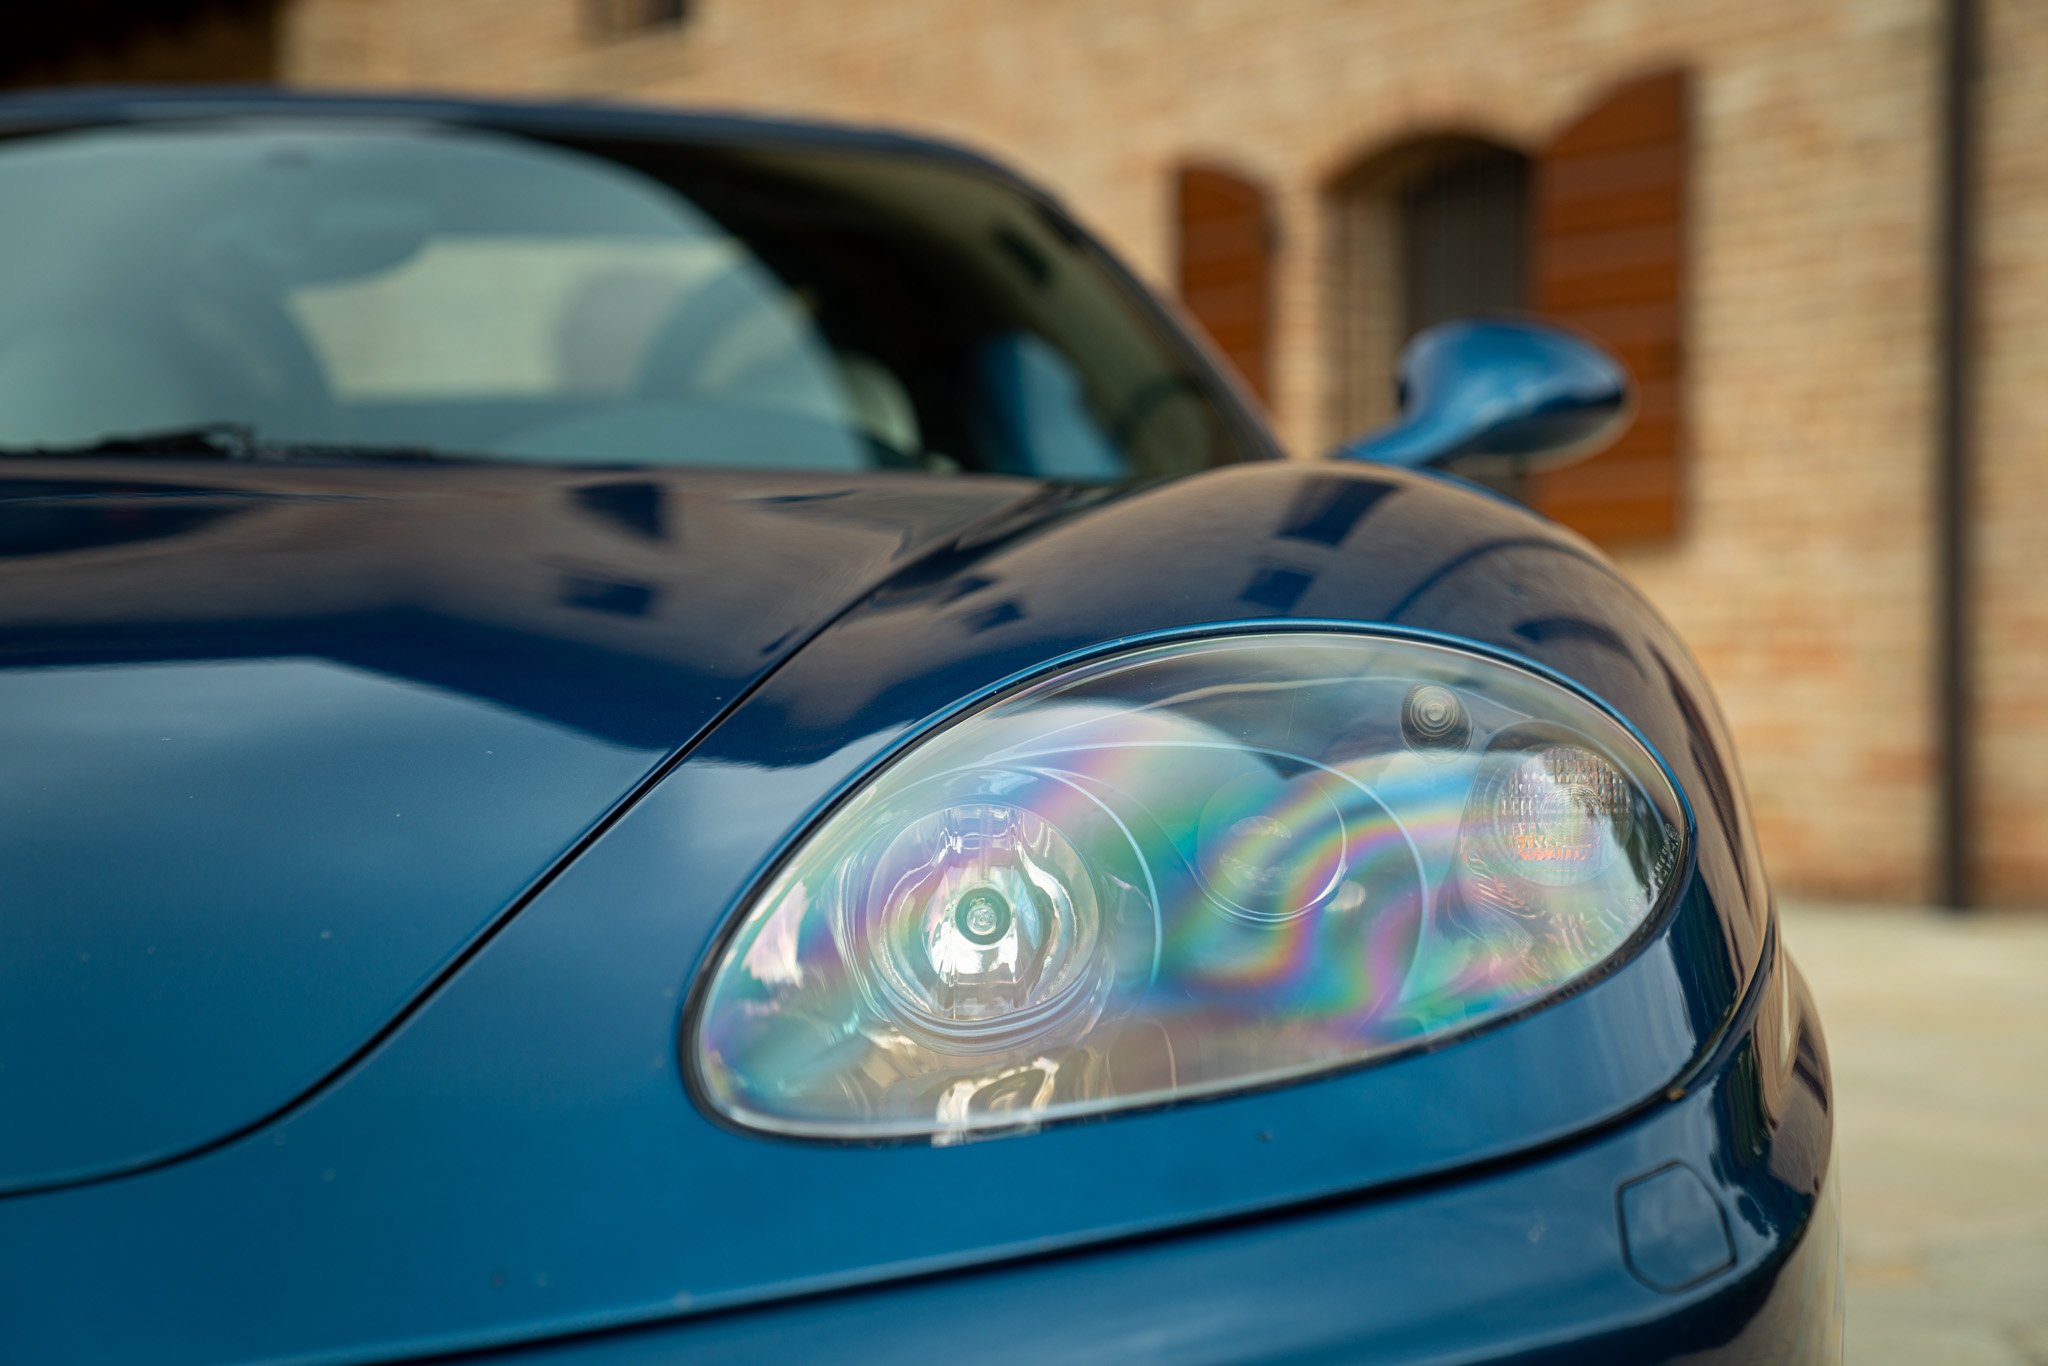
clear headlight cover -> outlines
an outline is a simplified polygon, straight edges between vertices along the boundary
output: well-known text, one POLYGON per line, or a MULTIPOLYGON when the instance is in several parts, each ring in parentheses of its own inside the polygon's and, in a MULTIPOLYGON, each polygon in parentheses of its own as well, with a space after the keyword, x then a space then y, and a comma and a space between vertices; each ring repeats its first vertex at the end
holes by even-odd
POLYGON ((1491 1021, 1555 994, 1618 952, 1658 907, 1681 865, 1682 808, 1663 772, 1630 733, 1583 699, 1535 673, 1442 645, 1335 632, 1285 631, 1164 644, 1081 665, 973 709, 895 758, 817 827, 747 908, 695 1009, 686 1049, 701 1096, 740 1126, 806 1137, 949 1137, 1255 1086, 1358 1063, 1491 1021))

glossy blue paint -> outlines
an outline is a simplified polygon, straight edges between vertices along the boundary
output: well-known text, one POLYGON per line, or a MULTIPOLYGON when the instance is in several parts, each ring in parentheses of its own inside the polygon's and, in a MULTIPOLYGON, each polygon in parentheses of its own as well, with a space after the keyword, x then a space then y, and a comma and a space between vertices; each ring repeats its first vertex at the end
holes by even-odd
POLYGON ((870 582, 987 515, 1040 495, 1022 481, 874 482, 860 488, 810 477, 641 479, 586 472, 108 468, 15 464, 0 473, 0 861, 6 870, 6 914, 0 917, 0 1109, 0 1190, 34 1189, 160 1161, 258 1123, 345 1061, 677 748, 870 582), (777 572, 734 577, 726 564, 767 547, 777 572), (632 613, 591 585, 633 590, 632 613))
POLYGON ((1813 1162, 1827 1151, 1826 1066, 1802 989, 1792 1080, 1775 1071, 1767 1027, 1747 1032, 1681 1103, 1592 1140, 1450 1182, 1420 1184, 1372 1198, 1329 1201, 1281 1217, 1239 1221, 991 1270, 925 1278, 885 1290, 820 1295, 767 1310, 710 1315, 672 1326, 594 1334, 493 1358, 538 1366, 615 1366, 659 1362, 724 1363, 776 1358, 860 1363, 950 1359, 969 1325, 977 1362, 1066 1362, 1441 1361, 1538 1364, 1669 1360, 1775 1362, 1840 1358, 1837 1185, 1813 1162), (1627 1275, 1615 1194, 1644 1163, 1671 1162, 1676 1154, 1702 1164, 1695 1189, 1728 1261, 1674 1293, 1659 1293, 1627 1275), (1778 1145, 1760 1152, 1756 1133, 1767 1127, 1778 1145))
POLYGON ((1567 463, 1609 444, 1625 427, 1631 411, 1629 380, 1620 363, 1589 338, 1535 319, 1484 317, 1446 321, 1423 331, 1407 344, 1400 362, 1401 417, 1394 424, 1337 450, 1337 457, 1408 467, 1430 467, 1486 461, 1536 469, 1567 463))
MULTIPOLYGON (((18 1168, 62 1184, 0 1200, 0 1360, 358 1361, 552 1341, 596 1361, 952 1351, 970 1334, 981 1356, 1212 1348, 1219 1359, 1355 1351, 1376 1359, 1828 1360, 1835 1318, 1826 1061, 1811 1010, 1783 963, 1725 732, 1698 671, 1664 623, 1595 551, 1530 514, 1437 477, 1382 467, 1261 462, 1145 487, 1065 491, 1005 480, 415 467, 227 467, 161 461, 13 464, 0 479, 0 685, 33 702, 26 778, 71 857, 9 849, 38 879, 9 898, 62 899, 64 869, 102 852, 85 927, 52 915, 21 931, 44 965, 78 927, 118 961, 181 930, 184 967, 65 998, 12 955, 0 967, 47 996, 35 1086, 8 1101, 54 1105, 18 1168), (1291 620, 1434 633, 1535 662, 1606 702, 1661 754, 1696 814, 1692 869, 1649 942, 1597 981, 1523 1018, 1420 1054, 1306 1083, 947 1148, 796 1143, 729 1131, 690 1103, 676 1056, 687 991, 746 891, 847 783, 960 702, 1056 659, 1158 635, 1291 620), (1726 1217, 1737 1265, 1672 1295, 1643 1282, 1623 1257, 1620 1190, 1675 1161, 1698 1173, 1726 1217), (122 1116, 131 1074, 70 1041, 185 1029, 177 1073, 122 1116), (443 833, 410 845, 371 802, 422 799, 443 833), (200 755, 143 758, 150 723, 191 716, 200 755), (307 844, 334 842, 305 901, 254 893, 304 875, 307 844), (286 953, 338 917, 354 958, 286 953), (468 751, 504 744, 524 765, 503 782, 468 751), (233 819, 172 817, 200 789, 233 819), (95 1112, 114 1134, 80 1162, 60 1140, 96 1141, 95 1112), (260 678, 261 706, 232 701, 260 678)), ((405 117, 501 118, 489 107, 398 104, 405 117)), ((639 136, 663 136, 661 116, 572 112, 562 120, 621 118, 639 136)))
POLYGON ((1652 1288, 1674 1293, 1718 1275, 1736 1262, 1726 1214, 1703 1179, 1688 1165, 1675 1161, 1624 1184, 1618 1194, 1624 1258, 1637 1277, 1652 1288))
MULTIPOLYGON (((1251 465, 1139 490, 1018 505, 899 567, 775 671, 367 1056, 283 1117, 224 1146, 146 1174, 0 1204, 0 1296, 19 1299, 0 1320, 0 1346, 24 1357, 154 1355, 157 1359, 364 1358, 394 1348, 447 1348, 638 1321, 714 1306, 1243 1217, 1492 1163, 1652 1109, 1725 1030, 1767 946, 1768 906, 1748 864, 1721 742, 1690 666, 1636 595, 1594 554, 1530 516, 1427 477, 1341 466, 1251 465), (1293 614, 1439 630, 1537 661, 1610 701, 1661 752, 1702 813, 1687 892, 1641 953, 1591 987, 1521 1020, 1434 1052, 1298 1086, 950 1149, 802 1145, 730 1133, 690 1105, 674 1053, 685 989, 746 887, 844 783, 941 711, 1044 660, 1147 633, 1282 616, 1261 587, 1279 570, 1301 579, 1293 614), (893 1191, 1008 1188, 1026 1151, 1034 1168, 1066 1175, 963 1217, 903 1218, 893 1191), (82 1328, 78 1293, 103 1279, 133 1287, 124 1312, 82 1328), (245 1289, 232 1311, 207 1290, 224 1279, 245 1289)), ((493 597, 545 638, 582 621, 550 595, 493 597)), ((789 538, 716 542, 716 566, 764 569, 789 538)), ((823 538, 830 508, 864 525, 888 500, 870 487, 867 502, 795 501, 823 538)), ((651 663, 688 632, 657 621, 639 639, 651 663)), ((664 488, 688 489, 705 475, 648 474, 664 488)), ((336 477, 278 469, 265 482, 336 477)), ((930 484, 873 477, 908 494, 930 484)), ((350 472, 386 483, 418 474, 350 472)))

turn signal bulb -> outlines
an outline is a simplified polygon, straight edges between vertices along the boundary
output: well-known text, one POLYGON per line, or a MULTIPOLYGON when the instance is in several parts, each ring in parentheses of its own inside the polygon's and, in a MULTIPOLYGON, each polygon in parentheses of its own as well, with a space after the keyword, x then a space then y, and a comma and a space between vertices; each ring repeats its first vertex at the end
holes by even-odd
POLYGON ((1616 850, 1625 844, 1633 805, 1631 784, 1608 760, 1578 745, 1553 744, 1517 753, 1496 776, 1491 796, 1492 836, 1503 867, 1522 879, 1551 887, 1589 880, 1605 871, 1616 850))

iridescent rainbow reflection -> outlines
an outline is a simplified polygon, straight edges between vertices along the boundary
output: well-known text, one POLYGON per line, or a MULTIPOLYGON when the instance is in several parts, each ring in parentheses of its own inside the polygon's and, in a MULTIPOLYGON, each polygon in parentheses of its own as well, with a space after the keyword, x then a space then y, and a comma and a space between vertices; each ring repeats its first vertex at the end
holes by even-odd
POLYGON ((1014 692, 947 725, 885 767, 813 832, 747 910, 696 1012, 691 1052, 705 1096, 724 1115, 750 1127, 814 1137, 932 1136, 936 1138, 1269 1083, 1373 1059, 1540 1002, 1620 950, 1662 900, 1680 863, 1679 803, 1660 770, 1627 732, 1583 700, 1535 674, 1441 646, 1330 632, 1286 632, 1153 647, 1083 666, 1014 692), (1417 736, 1410 699, 1421 687, 1438 723, 1448 696, 1464 713, 1417 736))

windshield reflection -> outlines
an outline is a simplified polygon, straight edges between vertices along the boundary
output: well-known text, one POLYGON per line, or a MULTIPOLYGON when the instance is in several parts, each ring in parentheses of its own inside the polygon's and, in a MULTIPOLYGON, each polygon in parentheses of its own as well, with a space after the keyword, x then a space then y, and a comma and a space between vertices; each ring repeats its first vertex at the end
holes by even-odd
POLYGON ((252 447, 441 451, 536 463, 724 466, 750 469, 984 471, 1086 481, 1181 472, 1237 458, 1210 382, 1093 255, 1016 189, 938 158, 716 146, 568 147, 488 132, 395 122, 250 120, 47 134, 0 143, 0 449, 82 449, 127 434, 244 428, 252 447))

